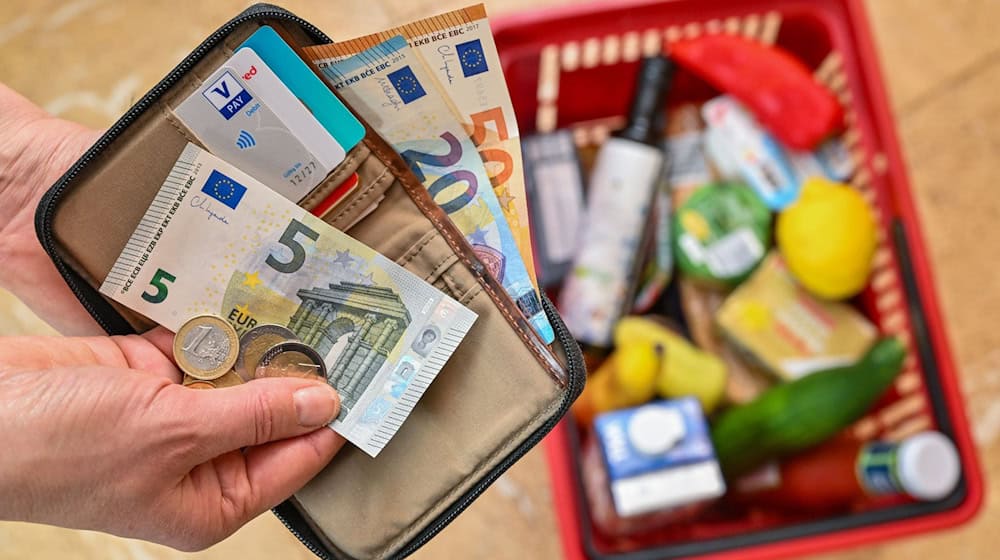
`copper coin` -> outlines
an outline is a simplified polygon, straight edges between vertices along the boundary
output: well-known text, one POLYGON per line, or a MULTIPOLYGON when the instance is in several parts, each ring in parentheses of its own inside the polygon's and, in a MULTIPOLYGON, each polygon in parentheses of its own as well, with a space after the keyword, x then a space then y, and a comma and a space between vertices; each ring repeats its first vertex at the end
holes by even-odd
POLYGON ((196 381, 189 383, 185 384, 184 386, 192 389, 214 389, 215 387, 211 382, 201 381, 196 381))
POLYGON ((281 342, 299 340, 295 333, 283 326, 272 324, 266 324, 257 326, 249 330, 240 337, 238 354, 234 369, 244 381, 252 380, 257 366, 264 353, 271 347, 281 342))
POLYGON ((221 388, 241 385, 245 382, 234 370, 230 370, 222 376, 213 381, 216 388, 221 388))

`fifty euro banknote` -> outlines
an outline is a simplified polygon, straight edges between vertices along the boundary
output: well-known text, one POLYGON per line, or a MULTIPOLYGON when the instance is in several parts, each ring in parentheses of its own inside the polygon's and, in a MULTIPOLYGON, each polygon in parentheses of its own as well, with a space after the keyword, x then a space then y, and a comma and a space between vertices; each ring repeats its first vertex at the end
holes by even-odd
POLYGON ((477 147, 490 175, 492 184, 516 240, 533 282, 536 286, 531 238, 517 122, 484 6, 480 4, 427 18, 374 34, 342 42, 330 45, 306 48, 307 55, 314 59, 335 57, 342 58, 358 53, 400 35, 408 41, 416 56, 422 59, 437 78, 477 147))
POLYGON ((480 260, 505 289, 545 343, 552 343, 554 334, 546 316, 519 249, 476 148, 447 102, 438 82, 400 35, 342 60, 322 59, 315 61, 328 81, 354 109, 396 149, 429 191, 433 198, 465 236, 480 260))
POLYGON ((192 144, 187 144, 100 289, 102 293, 175 332, 189 317, 210 312, 228 319, 241 333, 259 324, 283 324, 322 355, 327 369, 327 381, 339 391, 342 401, 341 414, 329 426, 373 457, 385 446, 474 323, 476 314, 372 249, 332 227, 239 170, 192 144))

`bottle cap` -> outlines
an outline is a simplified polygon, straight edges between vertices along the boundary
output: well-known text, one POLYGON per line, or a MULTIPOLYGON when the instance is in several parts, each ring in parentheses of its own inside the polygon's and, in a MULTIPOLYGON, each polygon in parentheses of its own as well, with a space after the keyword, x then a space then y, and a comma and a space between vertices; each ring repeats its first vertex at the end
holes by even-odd
POLYGON ((953 443, 944 435, 935 431, 927 431, 911 436, 901 443, 897 454, 898 476, 903 489, 911 496, 919 500, 932 501, 943 499, 951 493, 957 485, 961 474, 961 467, 957 451, 953 443))
POLYGON ((659 455, 665 453, 683 440, 686 432, 682 415, 676 410, 653 405, 643 407, 637 410, 630 420, 628 426, 628 436, 633 449, 645 455, 659 455))

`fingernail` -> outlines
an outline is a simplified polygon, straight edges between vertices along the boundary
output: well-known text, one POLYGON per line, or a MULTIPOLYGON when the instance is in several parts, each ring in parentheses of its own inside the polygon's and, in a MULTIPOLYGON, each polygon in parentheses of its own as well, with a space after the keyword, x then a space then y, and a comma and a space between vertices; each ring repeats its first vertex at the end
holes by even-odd
POLYGON ((324 384, 315 385, 297 390, 293 395, 293 399, 299 424, 305 427, 318 427, 328 424, 339 411, 339 396, 333 388, 324 384))

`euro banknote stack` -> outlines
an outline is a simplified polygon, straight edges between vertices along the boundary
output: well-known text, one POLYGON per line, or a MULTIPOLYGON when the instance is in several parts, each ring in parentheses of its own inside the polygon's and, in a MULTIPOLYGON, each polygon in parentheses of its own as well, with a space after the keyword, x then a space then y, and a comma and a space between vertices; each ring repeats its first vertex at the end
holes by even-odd
POLYGON ((545 343, 551 343, 555 335, 541 307, 534 270, 521 151, 516 119, 484 7, 479 5, 431 17, 368 36, 304 49, 332 86, 380 134, 392 144, 463 233, 491 274, 502 284, 545 343))
MULTIPOLYGON (((477 315, 433 286, 297 205, 280 186, 261 181, 208 144, 208 149, 192 143, 185 147, 102 285, 101 293, 175 332, 186 332, 181 351, 186 361, 221 353, 206 329, 235 330, 226 340, 267 329, 284 333, 281 344, 296 346, 299 356, 320 356, 324 366, 313 365, 342 395, 342 412, 329 426, 370 455, 376 456, 388 443, 429 385, 472 327, 477 315)), ((434 200, 453 221, 489 273, 501 284, 543 341, 550 343, 554 334, 542 308, 534 274, 517 125, 483 6, 473 6, 358 39, 306 49, 306 55, 344 102, 399 152, 434 200)), ((254 378, 241 367, 234 367, 225 379, 254 378)), ((191 387, 213 387, 211 380, 192 379, 191 387)), ((237 146, 241 151, 254 141, 240 137, 237 146)))

